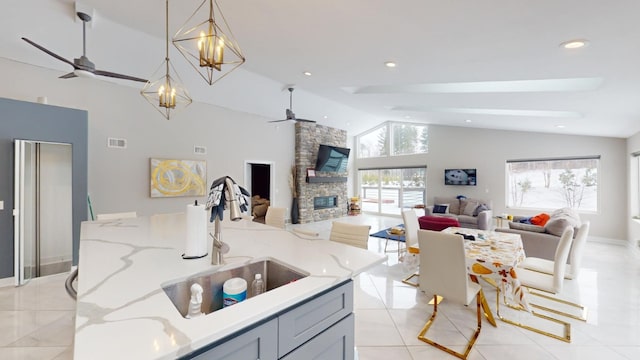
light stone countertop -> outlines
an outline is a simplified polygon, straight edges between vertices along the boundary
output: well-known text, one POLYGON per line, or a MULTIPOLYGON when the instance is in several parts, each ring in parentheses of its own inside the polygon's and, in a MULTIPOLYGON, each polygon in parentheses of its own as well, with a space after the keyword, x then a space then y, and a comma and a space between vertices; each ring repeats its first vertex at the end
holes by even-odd
POLYGON ((112 221, 83 222, 81 231, 74 359, 174 359, 215 341, 346 280, 384 261, 386 256, 365 250, 321 239, 305 239, 305 236, 246 220, 236 222, 222 221, 222 240, 230 245, 230 252, 225 255, 225 265, 213 266, 209 255, 201 259, 185 260, 181 258, 185 245, 185 214, 165 214, 112 221), (230 268, 253 260, 273 258, 307 272, 310 276, 210 314, 193 319, 184 319, 162 289, 162 285, 208 270, 230 268))

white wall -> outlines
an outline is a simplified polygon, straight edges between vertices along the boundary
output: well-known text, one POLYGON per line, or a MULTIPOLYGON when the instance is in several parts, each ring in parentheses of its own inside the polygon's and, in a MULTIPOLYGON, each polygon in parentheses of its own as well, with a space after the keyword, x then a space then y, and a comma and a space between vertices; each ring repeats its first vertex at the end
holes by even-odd
POLYGON ((435 195, 453 196, 461 194, 466 196, 492 200, 495 213, 505 212, 520 215, 532 215, 541 211, 519 211, 506 209, 505 172, 505 161, 512 159, 528 159, 572 156, 601 155, 599 174, 599 210, 597 214, 581 214, 581 218, 591 221, 590 235, 615 239, 627 239, 626 180, 627 152, 625 139, 566 135, 560 135, 438 126, 429 126, 429 154, 382 159, 357 159, 355 166, 368 167, 380 166, 393 167, 427 165, 427 201, 431 204, 435 195), (445 186, 443 179, 444 168, 478 168, 478 185, 473 187, 445 186))
POLYGON ((634 247, 640 242, 640 220, 630 218, 633 216, 640 215, 640 209, 636 200, 640 194, 638 194, 639 189, 635 186, 638 182, 638 178, 639 171, 636 159, 630 157, 630 154, 640 151, 640 132, 627 139, 627 156, 629 165, 628 170, 629 186, 628 207, 629 211, 627 219, 628 223, 628 238, 634 247))
POLYGON ((288 179, 289 170, 294 158, 294 127, 292 123, 269 124, 265 118, 202 103, 194 103, 167 122, 139 93, 139 89, 114 84, 96 79, 77 78, 68 80, 57 79, 58 72, 11 61, 0 58, 0 76, 5 84, 13 85, 0 87, 0 97, 35 102, 38 96, 47 96, 48 104, 88 110, 89 116, 89 191, 95 213, 135 211, 142 215, 184 211, 186 204, 192 203, 195 198, 149 198, 149 157, 188 159, 206 159, 208 184, 220 176, 228 175, 234 178, 241 186, 244 182, 244 160, 259 160, 275 162, 275 192, 272 196, 274 206, 288 207, 291 201, 288 179), (107 137, 127 138, 127 149, 107 149, 107 137), (207 146, 207 155, 193 155, 193 145, 207 146))

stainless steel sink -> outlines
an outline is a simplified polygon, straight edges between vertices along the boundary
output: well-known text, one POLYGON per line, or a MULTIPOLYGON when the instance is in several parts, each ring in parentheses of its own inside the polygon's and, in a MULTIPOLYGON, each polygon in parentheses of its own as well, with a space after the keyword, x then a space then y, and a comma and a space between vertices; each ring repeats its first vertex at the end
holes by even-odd
POLYGON ((200 273, 183 280, 167 283, 162 286, 163 290, 183 317, 187 315, 191 296, 190 287, 197 282, 203 289, 202 313, 208 314, 222 308, 223 283, 227 280, 236 277, 240 277, 247 281, 248 291, 248 297, 250 297, 250 287, 256 273, 261 273, 265 283, 265 292, 272 290, 308 276, 309 274, 277 260, 269 258, 222 270, 217 269, 210 272, 200 273))

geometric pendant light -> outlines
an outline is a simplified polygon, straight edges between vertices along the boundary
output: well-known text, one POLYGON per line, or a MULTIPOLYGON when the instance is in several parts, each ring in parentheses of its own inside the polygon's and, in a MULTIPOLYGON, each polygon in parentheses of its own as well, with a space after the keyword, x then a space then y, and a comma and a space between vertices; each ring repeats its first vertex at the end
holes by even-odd
POLYGON ((184 57, 210 86, 244 63, 245 59, 216 1, 212 0, 204 0, 175 35, 172 42, 184 57))
POLYGON ((158 79, 152 82, 149 80, 141 91, 141 95, 153 106, 169 121, 171 116, 175 112, 191 104, 192 100, 170 61, 169 54, 169 46, 168 23, 169 9, 168 0, 166 0, 166 55, 165 60, 152 75, 151 79, 158 79))

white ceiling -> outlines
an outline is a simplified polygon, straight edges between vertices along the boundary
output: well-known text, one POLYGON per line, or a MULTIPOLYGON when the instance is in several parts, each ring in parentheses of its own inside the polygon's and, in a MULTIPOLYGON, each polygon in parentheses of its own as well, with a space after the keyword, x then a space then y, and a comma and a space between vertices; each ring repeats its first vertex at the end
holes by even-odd
MULTIPOLYGON (((616 137, 628 137, 640 131, 640 0, 603 0, 447 0, 326 0, 322 1, 278 0, 219 0, 219 4, 247 60, 245 64, 212 87, 205 84, 172 47, 171 57, 194 99, 281 120, 288 105, 287 85, 295 84, 293 109, 297 116, 346 129, 353 135, 388 120, 471 127, 616 137), (558 45, 562 42, 577 38, 590 40, 588 47, 568 51, 558 45), (397 62, 396 69, 386 68, 383 63, 390 60, 397 62), (303 75, 304 70, 312 72, 312 76, 303 75)), ((95 10, 92 28, 88 29, 88 57, 101 69, 148 78, 164 58, 164 0, 83 0, 80 6, 95 10)), ((19 40, 22 35, 69 59, 81 54, 81 24, 74 21, 74 2, 70 0, 40 0, 36 8, 33 1, 5 0, 0 20, 4 28, 0 37, 0 56, 10 59, 59 70, 61 75, 70 71, 69 67, 19 40)), ((198 0, 172 0, 170 4, 170 37, 202 2, 198 0)))

